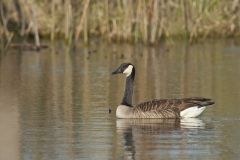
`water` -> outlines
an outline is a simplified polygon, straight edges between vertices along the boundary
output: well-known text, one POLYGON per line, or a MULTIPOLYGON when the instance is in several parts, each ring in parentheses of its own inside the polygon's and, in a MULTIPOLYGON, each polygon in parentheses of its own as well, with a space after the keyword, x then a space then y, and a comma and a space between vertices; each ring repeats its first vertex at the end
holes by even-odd
POLYGON ((39 52, 10 50, 6 53, 1 53, 0 62, 0 159, 28 160, 37 159, 41 160, 90 159, 104 160, 109 159, 221 159, 240 159, 240 111, 239 107, 240 101, 240 40, 209 40, 205 42, 192 45, 188 45, 182 42, 154 47, 134 46, 125 44, 117 45, 95 42, 88 47, 80 45, 71 50, 60 42, 55 44, 49 49, 39 52), (216 102, 214 106, 207 109, 202 116, 196 119, 172 120, 122 120, 114 118, 116 107, 120 102, 123 94, 124 82, 124 76, 111 76, 110 72, 123 62, 131 62, 135 64, 137 69, 134 102, 138 103, 153 98, 177 98, 195 96, 201 96, 213 98, 216 102), (108 114, 108 108, 112 108, 112 113, 108 114))

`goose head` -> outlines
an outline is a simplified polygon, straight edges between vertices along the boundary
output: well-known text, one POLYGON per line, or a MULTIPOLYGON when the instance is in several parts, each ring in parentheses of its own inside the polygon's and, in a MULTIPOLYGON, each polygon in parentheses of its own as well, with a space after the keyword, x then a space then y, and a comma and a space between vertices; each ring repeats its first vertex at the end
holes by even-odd
POLYGON ((135 74, 135 70, 134 66, 130 63, 122 63, 116 70, 112 72, 113 76, 115 74, 125 74, 126 76, 127 77, 133 74, 135 74))

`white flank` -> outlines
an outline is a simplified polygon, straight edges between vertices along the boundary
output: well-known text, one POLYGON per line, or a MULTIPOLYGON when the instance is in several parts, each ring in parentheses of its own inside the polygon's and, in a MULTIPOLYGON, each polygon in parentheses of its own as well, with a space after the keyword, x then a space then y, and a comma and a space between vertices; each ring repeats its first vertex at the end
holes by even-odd
POLYGON ((200 107, 200 108, 197 106, 193 106, 195 107, 191 107, 180 112, 180 116, 184 118, 193 118, 198 116, 204 111, 206 107, 200 107))
POLYGON ((119 118, 131 118, 129 116, 131 112, 132 108, 128 106, 124 105, 119 105, 117 108, 116 113, 116 117, 119 118))
POLYGON ((131 65, 129 65, 124 71, 123 73, 127 75, 125 76, 129 76, 132 72, 133 66, 131 65))

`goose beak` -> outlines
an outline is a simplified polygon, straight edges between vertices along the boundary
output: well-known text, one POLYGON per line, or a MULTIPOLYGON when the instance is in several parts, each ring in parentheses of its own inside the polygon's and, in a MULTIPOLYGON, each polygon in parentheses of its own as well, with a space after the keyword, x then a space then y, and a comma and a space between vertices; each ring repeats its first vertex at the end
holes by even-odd
POLYGON ((112 75, 122 73, 120 68, 117 68, 116 70, 112 72, 112 75))

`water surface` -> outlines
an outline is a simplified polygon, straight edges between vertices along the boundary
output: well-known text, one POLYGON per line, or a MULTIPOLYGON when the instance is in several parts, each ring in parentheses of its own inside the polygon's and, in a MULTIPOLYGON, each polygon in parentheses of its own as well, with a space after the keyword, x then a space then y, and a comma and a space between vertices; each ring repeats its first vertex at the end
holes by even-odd
POLYGON ((120 45, 95 42, 87 47, 79 44, 73 50, 60 42, 53 45, 48 49, 40 52, 13 50, 1 54, 0 61, 0 159, 39 160, 92 159, 104 160, 109 159, 221 159, 240 159, 240 111, 239 107, 240 101, 240 40, 235 40, 209 40, 205 42, 191 45, 181 42, 153 47, 145 47, 141 45, 134 46, 125 44, 120 45), (122 98, 124 85, 124 76, 111 76, 110 72, 123 62, 131 62, 135 64, 137 70, 134 97, 134 102, 138 103, 152 98, 176 98, 196 96, 202 96, 212 98, 216 101, 215 105, 204 112, 202 116, 196 119, 172 120, 117 120, 114 113, 122 98), (113 110, 112 114, 108 114, 108 107, 113 110))

